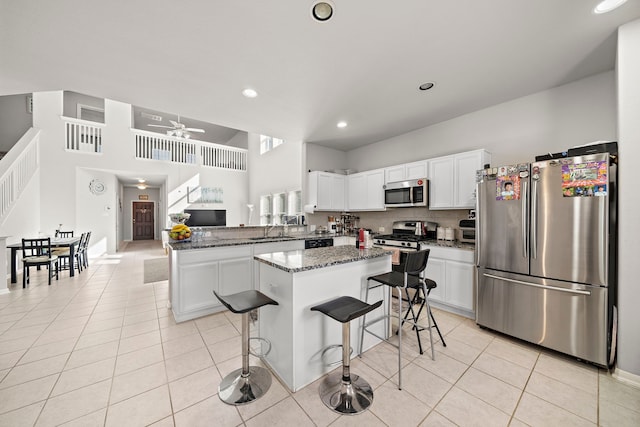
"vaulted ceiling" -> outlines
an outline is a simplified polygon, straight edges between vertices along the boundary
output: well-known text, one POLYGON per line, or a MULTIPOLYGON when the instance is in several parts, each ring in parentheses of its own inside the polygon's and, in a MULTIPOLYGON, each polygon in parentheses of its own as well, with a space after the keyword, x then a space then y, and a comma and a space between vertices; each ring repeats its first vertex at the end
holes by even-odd
POLYGON ((405 0, 394 2, 375 2, 359 0, 332 0, 336 10, 331 20, 321 23, 311 19, 312 0, 244 1, 200 0, 171 1, 167 0, 106 1, 88 0, 0 0, 0 95, 50 90, 67 90, 125 102, 153 110, 179 113, 186 117, 239 130, 322 144, 344 150, 364 145, 614 68, 617 27, 640 17, 640 0, 631 0, 613 12, 602 15, 591 13, 598 0, 459 0, 455 1, 405 0), (240 92, 250 86, 260 95, 253 99, 243 97, 240 92), (430 91, 420 91, 417 86, 430 80, 436 84, 430 91), (335 127, 339 119, 349 122, 345 129, 335 127))

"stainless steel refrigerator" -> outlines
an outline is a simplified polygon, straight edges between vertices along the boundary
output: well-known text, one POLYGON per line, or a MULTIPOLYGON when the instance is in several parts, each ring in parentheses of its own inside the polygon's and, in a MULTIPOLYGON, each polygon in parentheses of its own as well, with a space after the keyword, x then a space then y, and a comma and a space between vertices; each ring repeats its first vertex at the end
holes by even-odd
POLYGON ((616 264, 616 156, 608 153, 598 153, 487 169, 478 172, 477 241, 476 261, 478 266, 476 321, 479 325, 604 366, 611 366, 615 350, 615 331, 616 264))

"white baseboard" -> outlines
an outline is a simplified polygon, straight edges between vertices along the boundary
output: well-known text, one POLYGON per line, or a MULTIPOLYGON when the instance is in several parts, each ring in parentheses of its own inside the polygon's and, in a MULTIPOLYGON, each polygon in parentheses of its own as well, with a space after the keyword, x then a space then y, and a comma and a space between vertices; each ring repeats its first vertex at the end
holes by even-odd
POLYGON ((4 289, 0 289, 0 295, 9 294, 10 292, 10 290, 6 288, 4 289))
POLYGON ((640 375, 637 375, 621 370, 617 366, 612 376, 614 378, 617 380, 637 388, 640 388, 640 375))

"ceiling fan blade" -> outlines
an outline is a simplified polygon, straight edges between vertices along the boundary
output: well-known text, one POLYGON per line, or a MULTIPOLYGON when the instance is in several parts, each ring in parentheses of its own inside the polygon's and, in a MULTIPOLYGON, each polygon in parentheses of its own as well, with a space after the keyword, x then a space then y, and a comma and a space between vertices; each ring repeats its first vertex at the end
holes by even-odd
POLYGON ((148 124, 149 127, 154 127, 163 128, 172 129, 175 127, 162 125, 148 124))
POLYGON ((205 131, 204 129, 194 128, 184 128, 185 131, 201 133, 205 133, 205 131))

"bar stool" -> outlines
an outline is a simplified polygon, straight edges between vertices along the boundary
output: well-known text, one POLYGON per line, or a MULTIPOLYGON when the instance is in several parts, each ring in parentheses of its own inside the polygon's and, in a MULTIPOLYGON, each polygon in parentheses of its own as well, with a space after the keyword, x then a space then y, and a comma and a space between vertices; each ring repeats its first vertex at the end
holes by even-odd
POLYGON ((372 304, 368 304, 355 298, 347 296, 343 296, 310 308, 310 310, 320 312, 343 324, 342 329, 342 373, 329 374, 321 384, 319 390, 320 397, 324 404, 332 410, 341 414, 357 414, 367 409, 373 401, 373 391, 370 385, 359 376, 350 374, 350 321, 364 315, 380 306, 382 301, 372 304))
MULTIPOLYGON (((437 283, 431 279, 425 278, 423 279, 427 290, 426 297, 421 297, 420 294, 424 295, 424 290, 420 283, 409 284, 407 288, 405 289, 406 299, 409 303, 409 307, 406 311, 402 321, 407 321, 409 314, 413 313, 413 306, 419 302, 420 306, 415 316, 416 321, 418 320, 424 308, 428 306, 428 313, 431 319, 433 326, 436 330, 444 347, 446 347, 446 343, 439 328, 427 299, 432 289, 437 288, 437 283), (414 295, 411 299, 408 290, 413 288, 415 291, 414 295)), ((423 353, 421 342, 419 334, 418 335, 418 342, 421 355, 423 353)), ((423 327, 419 327, 414 325, 413 329, 420 331, 425 329, 423 327)))
POLYGON ((220 297, 214 290, 214 294, 228 310, 237 314, 242 314, 242 368, 235 370, 224 378, 219 385, 218 392, 219 398, 224 402, 231 405, 242 405, 256 400, 261 397, 269 390, 272 380, 270 372, 264 368, 256 366, 249 366, 249 318, 250 311, 266 305, 277 305, 279 304, 259 291, 250 290, 220 297))
MULTIPOLYGON (((397 290, 398 296, 398 311, 397 315, 398 325, 398 344, 391 343, 387 337, 381 337, 368 328, 379 321, 388 322, 393 316, 390 312, 367 322, 365 316, 360 338, 361 350, 364 338, 364 331, 395 346, 398 350, 398 388, 402 389, 401 357, 402 353, 402 327, 405 322, 412 323, 418 339, 421 355, 422 349, 419 332, 426 328, 419 325, 417 316, 410 301, 408 311, 404 318, 402 317, 403 311, 402 306, 403 296, 403 289, 408 298, 408 289, 422 289, 424 297, 424 302, 428 312, 432 313, 428 302, 428 293, 426 281, 422 276, 426 267, 430 250, 426 250, 407 253, 406 259, 401 272, 393 271, 367 278, 367 287, 365 295, 365 302, 368 298, 369 290, 381 286, 389 286, 393 290, 397 290), (407 318, 410 312, 411 318, 407 318)), ((427 316, 430 341, 431 346, 432 360, 435 360, 432 331, 431 316, 427 316)), ((384 327, 387 332, 388 327, 384 327)))

